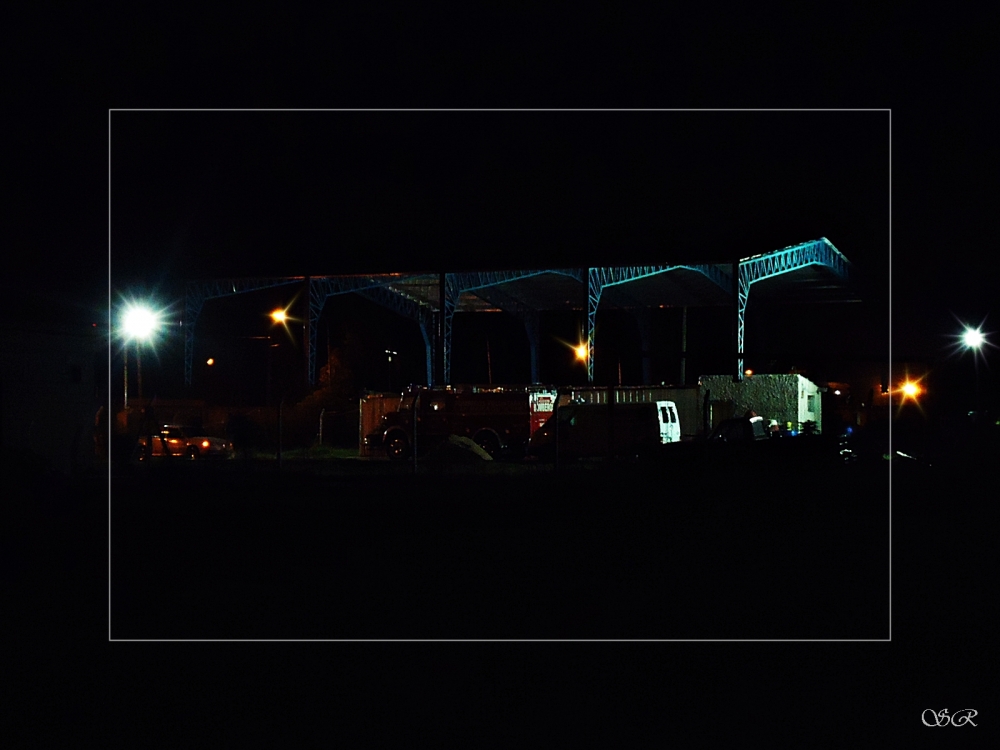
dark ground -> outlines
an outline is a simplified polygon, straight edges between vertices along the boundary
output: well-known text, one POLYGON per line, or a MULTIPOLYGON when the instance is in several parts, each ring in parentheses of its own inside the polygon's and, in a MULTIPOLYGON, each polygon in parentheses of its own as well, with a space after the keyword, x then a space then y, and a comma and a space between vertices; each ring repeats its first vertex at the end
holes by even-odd
POLYGON ((687 477, 666 467, 567 468, 557 473, 538 466, 525 473, 489 471, 411 475, 378 470, 350 476, 318 476, 292 470, 240 472, 231 467, 181 464, 115 479, 111 487, 111 633, 113 638, 204 639, 883 639, 889 637, 889 493, 887 468, 788 472, 780 477, 716 471, 714 476, 687 477))
POLYGON ((666 473, 580 471, 549 475, 542 467, 522 479, 496 470, 479 482, 468 475, 365 477, 366 469, 339 477, 205 465, 116 476, 111 484, 111 638, 108 644, 108 478, 40 477, 5 466, 13 493, 3 553, 9 619, 24 635, 11 640, 10 683, 30 712, 11 712, 12 736, 31 746, 69 721, 80 736, 127 737, 148 747, 225 746, 233 734, 267 732, 300 737, 327 726, 332 707, 367 715, 385 705, 409 704, 431 684, 438 717, 470 739, 480 737, 483 720, 503 725, 512 711, 547 712, 542 696, 576 695, 572 708, 598 722, 611 710, 639 726, 654 716, 694 716, 699 732, 772 723, 807 737, 828 731, 859 740, 850 746, 892 746, 901 735, 927 740, 921 711, 948 706, 978 709, 980 727, 989 726, 998 703, 992 672, 996 620, 992 492, 981 482, 993 453, 930 473, 901 462, 892 472, 892 552, 888 547, 888 472, 870 470, 751 477, 719 471, 674 485, 666 473), (570 644, 358 643, 315 644, 127 643, 126 638, 790 638, 883 639, 888 636, 890 559, 892 640, 879 642, 570 644), (475 707, 464 718, 447 711, 449 704, 475 707))

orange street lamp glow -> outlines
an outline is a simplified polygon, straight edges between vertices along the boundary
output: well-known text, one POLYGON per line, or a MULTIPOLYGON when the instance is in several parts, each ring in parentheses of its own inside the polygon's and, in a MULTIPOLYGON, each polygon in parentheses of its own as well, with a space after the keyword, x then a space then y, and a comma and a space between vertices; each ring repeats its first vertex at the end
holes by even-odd
POLYGON ((271 315, 272 320, 276 323, 282 323, 286 321, 287 317, 285 310, 279 309, 272 312, 271 315))
POLYGON ((580 344, 574 348, 575 356, 580 360, 586 360, 588 351, 587 345, 583 344, 580 344))
POLYGON ((207 361, 207 365, 211 366, 214 365, 214 358, 208 358, 207 361))
POLYGON ((903 384, 901 388, 904 397, 911 398, 916 398, 920 391, 919 387, 916 383, 908 381, 903 384))

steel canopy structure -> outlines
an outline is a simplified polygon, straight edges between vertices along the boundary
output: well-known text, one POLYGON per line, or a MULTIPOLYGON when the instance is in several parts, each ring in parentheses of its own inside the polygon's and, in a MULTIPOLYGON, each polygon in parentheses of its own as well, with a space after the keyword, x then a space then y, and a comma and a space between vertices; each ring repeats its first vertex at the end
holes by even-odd
POLYGON ((649 382, 650 309, 656 307, 733 306, 737 379, 743 378, 743 346, 746 308, 751 289, 764 300, 780 295, 784 301, 820 301, 856 299, 850 285, 851 264, 827 238, 820 239, 727 263, 565 268, 535 270, 274 277, 219 279, 186 283, 184 385, 191 385, 196 322, 207 300, 284 285, 301 284, 308 291, 309 311, 305 326, 307 381, 315 385, 317 327, 328 297, 355 293, 418 323, 425 344, 427 383, 438 384, 450 383, 452 324, 455 313, 505 311, 523 323, 529 344, 532 382, 538 383, 539 314, 548 310, 586 310, 588 382, 593 382, 595 321, 598 307, 630 310, 635 315, 642 343, 644 382, 649 382))

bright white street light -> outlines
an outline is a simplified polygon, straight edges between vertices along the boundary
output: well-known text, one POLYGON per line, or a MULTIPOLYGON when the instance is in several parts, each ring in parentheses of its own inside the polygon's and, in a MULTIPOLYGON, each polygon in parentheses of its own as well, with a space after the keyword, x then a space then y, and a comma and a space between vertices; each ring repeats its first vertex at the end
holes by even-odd
POLYGON ((133 305, 125 310, 122 321, 122 329, 127 338, 143 340, 147 339, 156 331, 160 324, 159 316, 151 310, 143 306, 133 305))
POLYGON ((984 342, 984 337, 980 330, 967 327, 962 337, 963 344, 968 348, 977 349, 981 347, 984 342))
POLYGON ((132 303, 126 306, 122 314, 120 332, 126 343, 123 350, 124 370, 124 407, 128 409, 128 341, 134 341, 137 366, 137 381, 139 398, 142 399, 142 374, 140 352, 140 344, 149 341, 160 327, 161 323, 160 314, 143 305, 132 303))
POLYGON ((974 362, 975 374, 975 407, 977 411, 981 409, 980 398, 979 367, 979 357, 985 355, 984 348, 993 345, 982 332, 980 327, 974 328, 968 325, 963 325, 963 331, 960 336, 961 346, 964 350, 972 352, 974 362))

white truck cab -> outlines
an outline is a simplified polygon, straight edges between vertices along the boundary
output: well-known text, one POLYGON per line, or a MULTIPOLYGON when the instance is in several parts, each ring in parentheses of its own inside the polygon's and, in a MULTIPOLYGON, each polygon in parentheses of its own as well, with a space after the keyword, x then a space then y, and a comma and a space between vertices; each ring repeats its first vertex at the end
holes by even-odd
POLYGON ((672 401, 657 401, 656 404, 659 423, 660 437, 661 444, 680 442, 681 438, 680 423, 678 416, 676 403, 672 401))
POLYGON ((548 456, 553 455, 558 432, 559 453, 567 457, 593 457, 607 455, 609 451, 622 455, 654 450, 656 445, 681 442, 681 427, 676 403, 672 401, 620 403, 610 407, 606 404, 571 403, 559 407, 554 417, 549 419, 532 437, 529 446, 529 455, 548 456))

